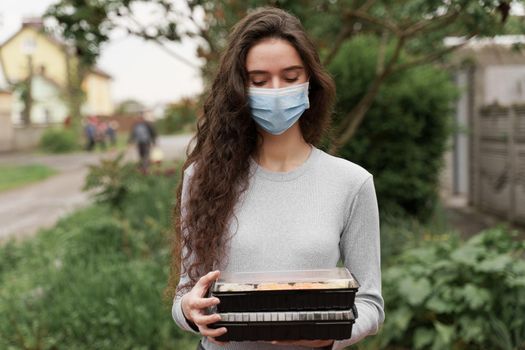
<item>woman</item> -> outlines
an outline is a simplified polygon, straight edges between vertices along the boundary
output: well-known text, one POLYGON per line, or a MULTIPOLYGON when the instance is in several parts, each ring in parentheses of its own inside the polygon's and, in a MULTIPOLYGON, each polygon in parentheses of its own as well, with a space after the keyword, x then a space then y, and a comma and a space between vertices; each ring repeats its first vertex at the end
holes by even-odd
POLYGON ((299 349, 312 348, 341 349, 377 331, 384 318, 380 279, 379 225, 377 204, 372 175, 356 164, 327 154, 316 147, 328 126, 335 93, 334 83, 321 65, 316 51, 297 18, 280 9, 262 8, 248 15, 234 27, 204 107, 203 116, 199 119, 195 145, 184 166, 183 184, 178 188, 176 227, 180 240, 174 248, 171 285, 176 292, 172 312, 175 322, 183 329, 203 335, 199 349, 299 349), (359 316, 354 326, 352 338, 342 341, 331 340, 272 342, 219 342, 213 339, 228 331, 224 328, 212 329, 207 326, 221 319, 217 315, 205 315, 204 308, 218 303, 218 298, 204 298, 207 289, 222 271, 265 271, 331 268, 336 266, 340 258, 361 284, 356 300, 359 316), (180 282, 176 285, 177 268, 181 271, 180 282))

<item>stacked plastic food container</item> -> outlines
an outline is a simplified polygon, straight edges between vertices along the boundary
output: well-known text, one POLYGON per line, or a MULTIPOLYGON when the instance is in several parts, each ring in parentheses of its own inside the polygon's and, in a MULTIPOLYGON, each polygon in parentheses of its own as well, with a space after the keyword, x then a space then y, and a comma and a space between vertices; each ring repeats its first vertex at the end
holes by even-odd
POLYGON ((359 284, 346 267, 333 269, 263 272, 222 273, 220 278, 210 287, 209 295, 220 299, 220 303, 209 311, 221 315, 221 321, 211 325, 212 328, 226 327, 228 332, 216 339, 221 341, 293 340, 340 339, 350 338, 353 324, 357 316, 354 300, 359 284))

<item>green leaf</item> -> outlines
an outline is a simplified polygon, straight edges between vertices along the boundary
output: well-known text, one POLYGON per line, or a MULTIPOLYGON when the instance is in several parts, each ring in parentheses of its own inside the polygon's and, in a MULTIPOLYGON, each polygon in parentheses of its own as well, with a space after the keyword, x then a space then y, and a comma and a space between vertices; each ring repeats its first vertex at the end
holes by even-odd
POLYGON ((451 255, 451 258, 456 262, 465 264, 471 266, 477 266, 480 256, 482 256, 484 252, 483 248, 469 245, 466 245, 454 251, 451 255))
POLYGON ((525 276, 507 276, 506 281, 507 284, 512 287, 518 287, 525 288, 525 276))
POLYGON ((399 290, 400 294, 405 296, 407 300, 410 305, 415 306, 422 304, 425 299, 429 296, 432 291, 432 286, 428 279, 425 278, 415 279, 412 277, 405 277, 400 283, 399 290))
POLYGON ((455 305, 452 303, 444 301, 439 295, 434 295, 427 301, 426 306, 427 308, 438 313, 452 313, 455 309, 455 305))
POLYGON ((483 323, 487 324, 487 320, 482 319, 481 317, 475 317, 475 318, 468 316, 463 316, 458 319, 457 323, 459 326, 460 331, 459 334, 462 339, 467 342, 476 341, 480 341, 484 338, 483 323))
POLYGON ((488 304, 491 300, 491 294, 487 290, 478 287, 472 284, 468 284, 463 288, 462 292, 466 302, 468 303, 471 308, 475 310, 480 308, 483 306, 488 304))
POLYGON ((435 331, 427 328, 419 328, 415 331, 413 339, 413 345, 415 349, 421 349, 427 347, 431 344, 433 343, 435 336, 435 331))
POLYGON ((507 255, 499 255, 497 256, 483 260, 477 267, 478 271, 489 272, 500 272, 504 270, 511 264, 512 264, 514 259, 507 255))
POLYGON ((395 331, 399 334, 404 333, 407 329, 413 314, 412 310, 406 307, 401 307, 390 312, 388 317, 389 323, 395 327, 395 331))
POLYGON ((446 325, 435 320, 434 324, 437 334, 443 344, 451 344, 455 333, 455 327, 451 325, 446 325))

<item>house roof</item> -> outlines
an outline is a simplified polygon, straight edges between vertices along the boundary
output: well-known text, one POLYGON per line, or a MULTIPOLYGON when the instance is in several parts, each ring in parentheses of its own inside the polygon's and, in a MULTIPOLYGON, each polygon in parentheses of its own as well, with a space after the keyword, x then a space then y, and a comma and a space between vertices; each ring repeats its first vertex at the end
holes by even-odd
POLYGON ((495 44, 490 45, 485 45, 481 47, 468 47, 460 48, 456 53, 456 57, 461 61, 468 59, 476 63, 476 65, 484 66, 493 65, 525 65, 525 51, 515 50, 508 46, 504 46, 495 44))
MULTIPOLYGON (((471 39, 463 46, 455 51, 453 55, 453 61, 457 63, 463 62, 466 60, 473 62, 477 65, 483 66, 492 65, 508 65, 512 64, 521 65, 525 65, 525 50, 514 50, 514 46, 521 44, 525 44, 525 35, 506 35, 502 36, 497 36, 493 38, 489 38, 471 39)), ((450 46, 465 43, 459 38, 447 38, 444 44, 450 46)))
MULTIPOLYGON (((511 46, 517 44, 525 44, 525 35, 499 35, 492 37, 485 37, 479 38, 475 37, 468 40, 465 46, 470 48, 479 49, 486 46, 491 46, 495 45, 502 46, 511 46)), ((465 43, 465 39, 462 37, 448 37, 444 39, 444 46, 452 46, 465 43)))
MULTIPOLYGON (((67 43, 60 39, 56 37, 51 33, 45 32, 41 18, 35 17, 37 18, 25 18, 21 28, 2 43, 0 45, 0 49, 6 45, 12 40, 25 28, 31 28, 37 32, 38 34, 43 36, 46 40, 65 52, 66 54, 67 43)), ((110 79, 113 77, 108 73, 97 67, 90 68, 91 73, 110 79)), ((2 75, 5 80, 5 74, 2 74, 3 70, 3 67, 0 68, 0 88, 2 88, 2 75)), ((0 66, 3 64, 0 59, 0 66)))
POLYGON ((63 41, 50 33, 44 31, 43 23, 39 23, 34 19, 24 19, 21 28, 13 34, 0 45, 0 49, 16 38, 21 31, 25 28, 30 28, 37 32, 38 34, 43 36, 47 40, 54 45, 58 47, 63 50, 67 47, 67 44, 63 41))

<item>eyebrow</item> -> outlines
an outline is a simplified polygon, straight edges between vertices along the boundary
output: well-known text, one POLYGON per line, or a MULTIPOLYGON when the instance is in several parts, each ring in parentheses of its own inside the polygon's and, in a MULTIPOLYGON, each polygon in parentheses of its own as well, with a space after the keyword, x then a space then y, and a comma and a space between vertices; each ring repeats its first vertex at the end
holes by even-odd
MULTIPOLYGON (((304 69, 304 67, 300 65, 295 65, 283 69, 284 72, 292 71, 295 70, 304 69)), ((252 70, 247 72, 249 73, 247 74, 264 74, 268 73, 268 71, 260 70, 252 70)))

